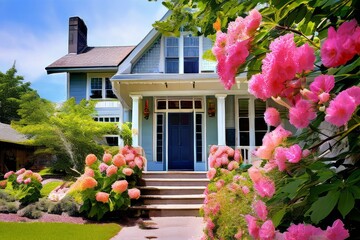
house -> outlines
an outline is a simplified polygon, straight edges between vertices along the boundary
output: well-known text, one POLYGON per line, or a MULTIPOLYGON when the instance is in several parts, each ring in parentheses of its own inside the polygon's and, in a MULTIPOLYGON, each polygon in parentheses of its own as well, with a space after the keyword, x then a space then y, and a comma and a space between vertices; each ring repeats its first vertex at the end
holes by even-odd
POLYGON ((71 17, 69 23, 69 53, 45 68, 48 73, 67 72, 67 81, 68 97, 75 97, 78 101, 83 98, 99 100, 97 107, 98 112, 97 121, 132 121, 133 133, 133 146, 143 146, 148 163, 147 170, 156 171, 179 170, 204 171, 208 169, 207 156, 211 145, 228 145, 233 147, 240 146, 245 159, 251 159, 250 153, 256 146, 260 146, 263 136, 269 129, 262 116, 268 103, 256 99, 248 93, 246 78, 238 76, 232 90, 225 90, 216 73, 216 63, 202 59, 202 54, 212 47, 212 43, 208 38, 201 36, 194 36, 189 32, 182 32, 180 37, 166 37, 154 29, 149 32, 139 44, 134 47, 127 46, 113 47, 87 47, 87 28, 83 20, 77 17, 71 17))
POLYGON ((18 132, 14 129, 8 124, 0 123, 0 173, 5 173, 11 170, 15 171, 16 170, 24 167, 28 168, 33 165, 33 154, 35 150, 35 147, 24 143, 28 140, 25 135, 18 132))

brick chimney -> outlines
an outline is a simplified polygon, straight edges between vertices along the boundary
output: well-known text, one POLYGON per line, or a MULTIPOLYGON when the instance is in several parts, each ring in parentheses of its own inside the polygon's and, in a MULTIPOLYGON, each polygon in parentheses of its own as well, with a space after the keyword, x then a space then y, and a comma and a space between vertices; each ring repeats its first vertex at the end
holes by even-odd
POLYGON ((70 17, 69 20, 69 38, 68 49, 68 53, 73 53, 78 54, 82 52, 87 46, 87 28, 84 22, 81 18, 77 17, 70 17))

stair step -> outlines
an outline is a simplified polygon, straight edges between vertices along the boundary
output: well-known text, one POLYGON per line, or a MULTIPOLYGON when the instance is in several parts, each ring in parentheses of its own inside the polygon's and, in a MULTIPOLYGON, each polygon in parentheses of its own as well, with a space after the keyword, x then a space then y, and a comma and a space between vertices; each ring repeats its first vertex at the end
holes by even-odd
POLYGON ((196 178, 192 179, 182 178, 143 178, 143 185, 146 186, 206 186, 209 182, 210 181, 206 178, 196 178))
POLYGON ((150 217, 161 216, 163 217, 168 216, 199 216, 199 209, 201 208, 202 204, 150 204, 152 205, 147 205, 133 206, 130 208, 138 210, 146 211, 150 217))
POLYGON ((199 194, 203 194, 204 191, 206 187, 204 186, 142 186, 138 187, 143 195, 154 195, 158 194, 163 195, 180 195, 199 194))
POLYGON ((205 195, 201 194, 193 194, 191 195, 142 195, 141 197, 141 201, 142 199, 144 205, 159 204, 203 204, 204 199, 205 195))
POLYGON ((167 178, 165 179, 174 178, 179 178, 183 179, 190 178, 206 178, 206 176, 207 172, 203 172, 185 171, 169 171, 165 172, 161 171, 144 171, 143 174, 143 178, 167 178))

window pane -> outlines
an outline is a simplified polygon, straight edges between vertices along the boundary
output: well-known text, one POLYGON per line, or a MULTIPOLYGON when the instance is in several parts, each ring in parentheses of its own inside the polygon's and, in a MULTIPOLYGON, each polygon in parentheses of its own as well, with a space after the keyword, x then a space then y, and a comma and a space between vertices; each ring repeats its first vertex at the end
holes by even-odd
POLYGON ((165 63, 165 72, 168 73, 179 73, 179 59, 177 58, 166 58, 165 63))
POLYGON ((239 127, 240 131, 249 131, 249 119, 247 118, 239 118, 239 127))
POLYGON ((203 149, 203 145, 202 136, 203 138, 202 129, 202 119, 203 115, 201 114, 196 114, 196 161, 198 162, 202 162, 203 160, 203 155, 202 153, 203 149))
POLYGON ((199 38, 197 37, 184 37, 184 45, 185 47, 190 46, 197 46, 198 48, 199 44, 199 38))
POLYGON ((249 136, 249 132, 240 132, 240 146, 248 146, 250 145, 249 136))
POLYGON ((261 146, 262 144, 262 140, 264 136, 266 133, 267 132, 255 132, 255 145, 257 146, 261 146))
POLYGON ((184 73, 198 73, 199 71, 199 61, 198 57, 194 58, 184 58, 184 73))
POLYGON ((157 101, 157 109, 166 109, 166 101, 164 100, 161 100, 157 101))
POLYGON ((179 101, 168 101, 168 108, 171 109, 179 109, 179 101))
POLYGON ((259 130, 267 131, 268 126, 267 125, 263 117, 259 118, 255 118, 255 129, 256 131, 259 130))
POLYGON ((91 93, 90 98, 102 98, 102 91, 100 90, 91 90, 91 93))
POLYGON ((201 109, 202 107, 202 101, 196 100, 195 103, 195 108, 197 109, 201 109))
POLYGON ((248 117, 248 111, 249 99, 239 99, 239 117, 248 117))
POLYGON ((177 58, 179 55, 179 50, 178 48, 179 44, 179 40, 178 38, 170 37, 168 38, 166 38, 166 43, 165 56, 168 57, 173 57, 177 58))
POLYGON ((193 101, 181 101, 181 109, 192 109, 193 107, 193 101))
POLYGON ((264 113, 266 109, 266 102, 262 101, 263 100, 256 99, 255 102, 255 117, 263 117, 264 115, 264 113))
POLYGON ((106 137, 107 144, 110 146, 118 146, 118 137, 106 137))
POLYGON ((163 121, 163 115, 161 114, 157 114, 156 118, 157 120, 157 124, 156 122, 157 127, 156 132, 157 130, 156 137, 156 141, 157 145, 156 150, 156 161, 161 162, 163 159, 163 128, 164 130, 163 121))
POLYGON ((108 77, 107 79, 106 77, 105 82, 106 94, 106 98, 116 98, 116 96, 113 92, 112 89, 112 85, 108 77))
POLYGON ((91 89, 91 93, 90 98, 102 98, 102 78, 91 78, 91 83, 90 85, 91 89))

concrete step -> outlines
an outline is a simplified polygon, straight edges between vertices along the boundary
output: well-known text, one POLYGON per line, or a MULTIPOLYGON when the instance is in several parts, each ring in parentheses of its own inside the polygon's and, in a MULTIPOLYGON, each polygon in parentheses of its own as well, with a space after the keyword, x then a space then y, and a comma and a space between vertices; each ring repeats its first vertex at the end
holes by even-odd
POLYGON ((133 206, 130 208, 134 209, 139 210, 143 212, 146 212, 149 217, 157 217, 162 216, 160 217, 181 216, 199 216, 199 209, 201 208, 202 204, 150 204, 152 205, 147 205, 133 206))
POLYGON ((201 194, 193 194, 191 195, 143 195, 142 194, 141 199, 144 205, 161 204, 203 204, 204 199, 205 195, 201 194))
POLYGON ((142 177, 145 178, 164 178, 168 179, 173 178, 179 178, 183 179, 190 178, 207 178, 206 175, 207 172, 203 172, 185 171, 166 171, 168 172, 160 171, 144 171, 142 177))
POLYGON ((186 178, 143 178, 142 181, 142 185, 147 186, 207 186, 208 182, 210 181, 206 178, 192 178, 194 179, 186 178))
POLYGON ((139 188, 143 196, 144 195, 182 195, 199 194, 203 194, 204 191, 206 187, 204 186, 141 186, 137 188, 139 188))

